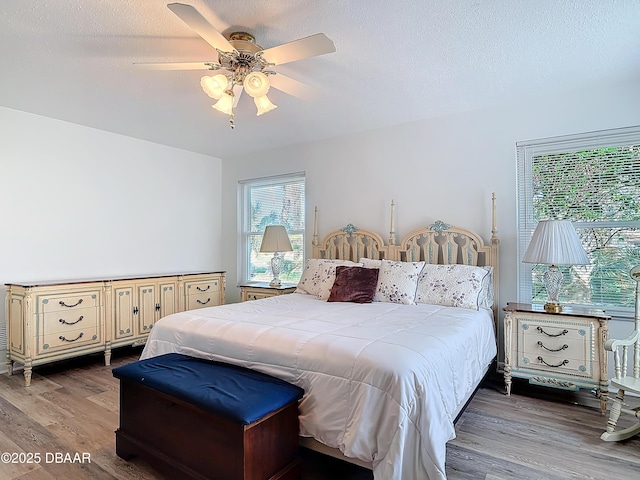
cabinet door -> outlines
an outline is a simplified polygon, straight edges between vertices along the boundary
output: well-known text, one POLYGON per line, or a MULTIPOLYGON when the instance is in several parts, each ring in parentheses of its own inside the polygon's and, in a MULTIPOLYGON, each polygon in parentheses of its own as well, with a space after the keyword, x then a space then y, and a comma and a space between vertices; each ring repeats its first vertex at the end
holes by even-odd
POLYGON ((172 280, 170 281, 164 281, 159 283, 159 300, 160 309, 158 313, 158 319, 165 316, 170 315, 178 311, 177 281, 172 280))
POLYGON ((135 294, 133 285, 126 285, 124 286, 117 286, 113 288, 113 298, 114 338, 118 339, 130 337, 134 336, 134 320, 135 294))
POLYGON ((146 283, 137 285, 138 295, 138 326, 137 334, 144 334, 149 332, 156 320, 156 307, 160 305, 156 301, 156 283, 146 283))

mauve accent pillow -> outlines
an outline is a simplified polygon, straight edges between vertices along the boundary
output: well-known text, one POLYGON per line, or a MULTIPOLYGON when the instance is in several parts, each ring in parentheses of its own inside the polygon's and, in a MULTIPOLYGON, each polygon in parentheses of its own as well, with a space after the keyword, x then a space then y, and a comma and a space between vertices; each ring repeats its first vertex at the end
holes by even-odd
POLYGON ((342 302, 365 303, 371 303, 374 297, 378 279, 379 270, 372 268, 341 266, 336 266, 336 277, 327 302, 342 302))

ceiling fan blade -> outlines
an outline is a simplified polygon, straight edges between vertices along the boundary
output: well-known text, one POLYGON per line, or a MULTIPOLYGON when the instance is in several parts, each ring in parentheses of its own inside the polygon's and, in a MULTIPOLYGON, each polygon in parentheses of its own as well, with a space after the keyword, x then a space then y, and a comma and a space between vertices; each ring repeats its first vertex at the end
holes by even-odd
POLYGON ((243 91, 243 86, 238 84, 234 85, 233 89, 234 97, 234 101, 233 108, 236 108, 243 91))
POLYGON ((178 62, 176 63, 134 63, 136 66, 151 70, 208 70, 217 71, 222 70, 214 67, 212 70, 212 64, 203 62, 178 62))
POLYGON ((280 73, 276 73, 275 75, 269 75, 270 86, 295 97, 307 100, 312 100, 317 96, 315 90, 311 87, 290 77, 288 77, 280 73))
POLYGON ((233 52, 234 48, 225 37, 212 26, 193 6, 179 3, 171 3, 166 6, 213 47, 226 52, 233 52))
POLYGON ((303 38, 278 46, 267 49, 263 51, 263 58, 269 62, 278 65, 328 53, 332 53, 336 51, 335 44, 325 35, 320 33, 318 34, 303 38))

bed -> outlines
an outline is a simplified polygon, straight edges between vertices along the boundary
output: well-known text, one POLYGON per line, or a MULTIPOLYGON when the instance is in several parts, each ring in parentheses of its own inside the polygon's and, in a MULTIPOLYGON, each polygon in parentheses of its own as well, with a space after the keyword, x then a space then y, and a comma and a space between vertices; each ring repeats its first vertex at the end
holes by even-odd
POLYGON ((296 293, 254 301, 183 312, 164 317, 154 326, 142 354, 142 359, 174 352, 240 365, 282 378, 305 389, 300 405, 301 445, 370 468, 376 480, 445 479, 446 442, 455 438, 454 422, 477 388, 496 355, 496 309, 499 242, 495 225, 495 195, 492 199, 492 240, 486 245, 477 233, 438 222, 412 231, 396 243, 393 202, 389 237, 386 244, 378 234, 349 225, 317 241, 317 209, 313 238, 313 258, 308 260, 296 293), (369 301, 360 302, 364 290, 369 301))

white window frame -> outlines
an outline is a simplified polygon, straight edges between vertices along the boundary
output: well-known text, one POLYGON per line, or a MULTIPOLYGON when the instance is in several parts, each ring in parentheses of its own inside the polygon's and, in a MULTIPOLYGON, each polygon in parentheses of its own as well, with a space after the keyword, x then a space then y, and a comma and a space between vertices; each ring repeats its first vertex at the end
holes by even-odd
MULTIPOLYGON (((249 269, 249 257, 250 253, 249 248, 250 243, 248 239, 256 233, 250 231, 251 208, 250 193, 251 188, 255 187, 274 186, 293 182, 301 180, 306 183, 306 176, 304 171, 273 176, 242 180, 238 182, 239 207, 239 233, 238 268, 239 273, 238 278, 240 283, 246 283, 251 281, 249 269)), ((306 220, 306 210, 302 217, 303 227, 301 230, 288 230, 289 235, 302 235, 303 262, 306 257, 306 237, 304 224, 306 220)))
MULTIPOLYGON (((531 303, 532 295, 532 265, 523 263, 522 259, 530 241, 531 236, 537 224, 534 218, 532 174, 533 156, 544 154, 562 153, 617 146, 636 145, 640 143, 640 126, 592 132, 519 142, 516 143, 517 155, 517 194, 518 198, 517 213, 517 254, 518 302, 531 303)), ((633 318, 633 309, 621 308, 607 308, 607 312, 616 317, 633 318)), ((618 224, 630 227, 640 227, 640 221, 634 222, 601 222, 600 227, 610 227, 618 224)), ((575 228, 593 226, 593 223, 574 222, 575 228)))

